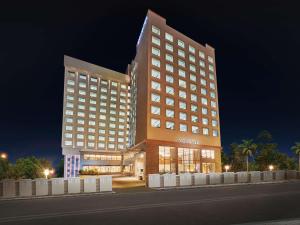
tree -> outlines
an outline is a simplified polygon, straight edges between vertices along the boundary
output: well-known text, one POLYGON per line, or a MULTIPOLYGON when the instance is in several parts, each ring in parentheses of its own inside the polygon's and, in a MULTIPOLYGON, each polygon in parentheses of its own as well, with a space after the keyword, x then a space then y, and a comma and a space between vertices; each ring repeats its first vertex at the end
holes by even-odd
POLYGON ((34 157, 28 157, 26 158, 21 158, 17 160, 15 165, 16 177, 19 178, 35 179, 36 178, 43 177, 43 168, 41 164, 40 160, 34 157))
POLYGON ((64 175, 64 159, 61 159, 58 165, 57 164, 56 173, 57 177, 63 177, 64 175))
POLYGON ((242 144, 239 145, 239 147, 242 151, 242 153, 245 157, 246 155, 247 171, 248 173, 249 169, 249 156, 252 157, 255 152, 257 148, 257 146, 253 141, 252 139, 245 139, 247 140, 242 140, 242 144))
POLYGON ((294 151, 295 154, 298 155, 298 169, 300 172, 300 142, 296 142, 294 146, 291 147, 291 150, 294 151))
POLYGON ((8 178, 14 178, 14 170, 13 166, 9 163, 7 159, 4 159, 0 158, 0 180, 8 178))
POLYGON ((231 170, 236 172, 237 171, 241 171, 246 169, 244 168, 245 162, 245 158, 242 154, 242 152, 237 143, 232 143, 230 146, 230 153, 231 151, 229 158, 230 163, 231 161, 231 170))

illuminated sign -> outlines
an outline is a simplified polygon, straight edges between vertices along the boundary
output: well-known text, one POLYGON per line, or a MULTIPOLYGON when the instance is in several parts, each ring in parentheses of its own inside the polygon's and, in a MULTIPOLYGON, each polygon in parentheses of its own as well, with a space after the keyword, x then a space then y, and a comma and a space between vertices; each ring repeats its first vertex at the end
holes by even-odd
POLYGON ((195 140, 191 139, 184 139, 180 138, 179 140, 178 138, 178 142, 186 144, 193 144, 200 145, 200 141, 195 140))

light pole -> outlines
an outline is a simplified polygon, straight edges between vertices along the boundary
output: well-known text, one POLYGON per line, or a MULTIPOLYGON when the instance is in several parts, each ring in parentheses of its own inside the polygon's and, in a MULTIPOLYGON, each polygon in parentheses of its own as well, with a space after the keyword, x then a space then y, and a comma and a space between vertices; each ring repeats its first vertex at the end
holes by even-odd
POLYGON ((5 161, 8 157, 9 156, 5 153, 1 153, 0 157, 2 158, 0 159, 5 159, 5 161))
POLYGON ((272 171, 273 171, 274 167, 273 165, 269 165, 269 170, 272 171))
POLYGON ((229 165, 225 165, 224 167, 226 172, 229 172, 227 171, 231 168, 230 167, 229 165))
POLYGON ((48 176, 50 173, 49 169, 44 169, 44 174, 46 179, 48 179, 48 176))

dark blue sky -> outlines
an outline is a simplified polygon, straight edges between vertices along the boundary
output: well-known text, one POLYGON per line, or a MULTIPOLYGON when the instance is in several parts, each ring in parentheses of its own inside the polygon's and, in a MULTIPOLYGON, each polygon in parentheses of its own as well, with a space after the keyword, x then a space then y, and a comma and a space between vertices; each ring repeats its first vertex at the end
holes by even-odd
POLYGON ((287 152, 293 143, 300 140, 300 96, 299 92, 300 80, 299 58, 300 46, 300 17, 297 6, 287 2, 275 1, 252 1, 246 4, 241 1, 199 1, 195 3, 187 1, 159 1, 146 4, 146 1, 127 1, 103 3, 99 4, 83 2, 79 5, 72 2, 48 5, 31 5, 27 2, 16 6, 1 6, 0 21, 0 47, 1 86, 0 91, 2 107, 0 113, 1 134, 0 139, 0 150, 8 152, 12 161, 21 156, 34 155, 46 157, 52 160, 58 160, 61 156, 60 140, 61 135, 62 106, 64 69, 63 60, 64 54, 122 72, 135 55, 135 47, 148 7, 167 19, 167 24, 198 42, 203 44, 207 43, 215 47, 218 79, 222 143, 226 150, 231 142, 247 138, 254 138, 260 130, 269 130, 279 144, 281 150, 287 152))

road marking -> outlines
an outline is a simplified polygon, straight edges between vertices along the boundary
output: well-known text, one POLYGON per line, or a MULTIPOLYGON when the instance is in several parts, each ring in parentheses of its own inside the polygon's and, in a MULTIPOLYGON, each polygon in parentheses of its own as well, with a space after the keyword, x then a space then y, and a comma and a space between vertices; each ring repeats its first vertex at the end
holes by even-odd
POLYGON ((290 219, 286 220, 281 220, 263 221, 247 223, 237 224, 232 224, 235 225, 299 225, 300 223, 300 219, 290 219))

